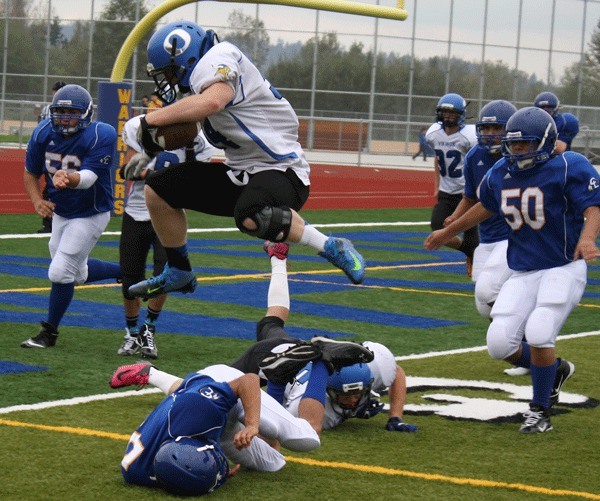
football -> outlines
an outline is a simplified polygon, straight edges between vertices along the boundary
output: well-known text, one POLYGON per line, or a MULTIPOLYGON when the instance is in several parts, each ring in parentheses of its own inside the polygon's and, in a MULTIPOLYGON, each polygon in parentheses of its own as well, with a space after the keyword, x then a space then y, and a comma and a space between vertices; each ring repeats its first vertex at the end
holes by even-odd
POLYGON ((156 141, 165 151, 175 150, 186 146, 193 142, 199 132, 198 122, 189 122, 185 123, 179 123, 156 127, 156 141))

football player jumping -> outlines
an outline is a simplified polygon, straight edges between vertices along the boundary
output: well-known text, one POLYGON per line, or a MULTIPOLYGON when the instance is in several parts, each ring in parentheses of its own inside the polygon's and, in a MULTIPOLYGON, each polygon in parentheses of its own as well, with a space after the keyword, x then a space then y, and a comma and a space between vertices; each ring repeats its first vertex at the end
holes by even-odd
POLYGON ((298 118, 288 101, 262 76, 259 71, 237 47, 227 42, 219 42, 214 32, 187 21, 171 22, 157 30, 148 43, 148 72, 154 79, 161 99, 172 104, 155 111, 141 119, 137 137, 145 155, 154 156, 163 149, 156 139, 157 128, 177 123, 200 122, 207 138, 213 145, 224 150, 226 163, 186 162, 161 171, 146 181, 145 194, 153 225, 167 253, 168 265, 161 275, 131 286, 129 291, 132 295, 148 298, 172 291, 191 292, 195 289, 196 279, 188 258, 186 209, 217 215, 233 217, 240 231, 264 240, 279 242, 288 241, 308 246, 345 272, 353 283, 362 283, 366 266, 363 259, 347 239, 328 237, 304 221, 298 213, 309 196, 309 167, 298 139, 298 118), (176 90, 190 94, 175 102, 176 90))
POLYGON ((598 173, 584 156, 574 152, 554 153, 557 136, 556 124, 548 113, 538 107, 527 107, 518 111, 508 120, 503 145, 503 158, 486 174, 479 188, 479 202, 452 224, 429 235, 424 244, 430 250, 437 249, 456 234, 479 223, 496 213, 502 215, 511 230, 508 241, 507 262, 513 273, 503 285, 491 311, 492 321, 487 332, 488 351, 493 358, 505 360, 516 366, 530 368, 533 396, 519 432, 529 434, 551 431, 550 408, 558 402, 561 387, 574 373, 575 365, 555 356, 556 337, 570 313, 582 297, 587 280, 587 261, 596 260, 600 255, 596 242, 600 229, 600 179, 598 173))
POLYGON ((28 144, 25 163, 24 180, 25 188, 39 216, 53 218, 49 248, 52 257, 47 276, 52 281, 47 320, 42 322, 39 334, 20 343, 23 348, 47 348, 55 346, 58 335, 58 327, 73 298, 75 285, 113 278, 120 278, 121 272, 119 264, 87 258, 108 224, 113 206, 112 175, 112 160, 116 145, 116 130, 111 126, 101 122, 92 122, 93 104, 90 94, 82 86, 72 84, 64 86, 57 91, 50 106, 50 117, 41 121, 34 131, 28 144), (49 200, 43 199, 38 180, 44 174, 48 186, 49 200))

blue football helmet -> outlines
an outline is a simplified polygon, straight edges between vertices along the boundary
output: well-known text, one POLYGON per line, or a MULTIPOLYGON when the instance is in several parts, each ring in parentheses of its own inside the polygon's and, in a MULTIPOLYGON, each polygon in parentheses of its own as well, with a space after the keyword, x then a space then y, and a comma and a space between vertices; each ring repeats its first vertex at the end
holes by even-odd
POLYGON ((154 466, 156 479, 159 485, 170 493, 189 496, 193 495, 197 496, 212 492, 219 487, 228 479, 230 470, 228 460, 218 444, 210 440, 199 438, 178 437, 162 444, 154 459, 154 466))
POLYGON ((558 97, 554 93, 547 91, 538 94, 534 101, 534 106, 543 109, 549 113, 553 117, 557 114, 560 104, 558 97))
POLYGON ((54 131, 63 135, 72 135, 88 126, 91 123, 93 115, 93 101, 88 91, 79 85, 72 84, 68 84, 59 89, 54 96, 50 109, 51 126, 54 131), (59 111, 66 109, 75 110, 75 113, 60 113, 59 111), (78 120, 77 125, 73 126, 69 123, 75 118, 78 120))
POLYGON ((479 120, 476 124, 476 132, 479 145, 486 149, 491 153, 501 153, 501 140, 504 136, 505 127, 508 120, 517 110, 515 106, 509 102, 504 100, 494 100, 485 105, 480 111, 479 120), (485 125, 500 125, 504 129, 502 133, 498 134, 484 134, 482 130, 485 125))
POLYGON ((438 102, 436 108, 436 121, 446 127, 452 127, 460 125, 466 118, 466 110, 467 104, 463 97, 454 93, 450 93, 441 97, 438 102), (444 118, 444 111, 456 112, 459 116, 451 118, 449 117, 444 118))
POLYGON ((518 172, 533 167, 548 160, 554 149, 557 137, 557 130, 553 118, 543 109, 535 107, 527 107, 519 110, 509 119, 506 125, 506 135, 502 141, 503 155, 509 162, 509 171, 518 172), (528 143, 528 150, 521 153, 512 153, 511 148, 514 143, 528 143))
POLYGON ((357 411, 369 401, 371 388, 374 379, 372 373, 367 364, 361 363, 344 367, 330 375, 327 382, 327 392, 331 400, 331 404, 335 413, 341 416, 345 419, 350 418, 355 416, 357 411), (349 396, 352 395, 358 395, 359 397, 355 405, 349 405, 340 403, 339 398, 342 396, 349 396))
POLYGON ((148 60, 147 69, 148 75, 153 78, 157 86, 156 91, 165 104, 170 104, 176 99, 174 89, 176 85, 182 93, 189 92, 189 82, 192 71, 200 60, 214 45, 218 39, 212 30, 205 30, 195 23, 186 21, 175 21, 167 24, 155 32, 148 42, 147 51, 148 60))

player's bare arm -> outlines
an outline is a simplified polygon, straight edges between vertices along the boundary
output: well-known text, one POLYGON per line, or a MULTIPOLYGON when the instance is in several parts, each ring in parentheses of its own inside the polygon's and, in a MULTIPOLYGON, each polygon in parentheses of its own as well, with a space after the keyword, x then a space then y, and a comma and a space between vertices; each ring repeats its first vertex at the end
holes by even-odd
POLYGON ((222 82, 218 82, 213 84, 201 93, 185 97, 179 101, 157 110, 146 116, 146 122, 152 126, 162 126, 175 123, 194 122, 202 122, 205 118, 214 114, 224 109, 234 96, 234 92, 229 84, 222 82))
POLYGON ((44 200, 40 191, 39 182, 39 177, 32 174, 26 170, 24 172, 24 183, 25 189, 35 209, 36 213, 42 217, 50 217, 53 215, 55 204, 48 200, 44 200))
POLYGON ((454 212, 444 220, 444 227, 448 226, 452 223, 458 219, 477 203, 477 200, 470 199, 463 194, 463 197, 454 212))
POLYGON ((252 438, 258 434, 260 415, 260 380, 257 374, 248 373, 228 383, 233 391, 241 400, 245 414, 245 428, 234 436, 234 444, 239 450, 249 446, 252 438))
POLYGON ((479 201, 460 218, 443 229, 432 232, 427 238, 423 246, 429 250, 436 250, 457 235, 475 226, 489 217, 494 213, 485 208, 479 201))
POLYGON ((389 416, 402 418, 406 395, 406 378, 404 370, 398 366, 395 378, 389 390, 389 397, 390 407, 389 416))
POLYGON ((437 197, 439 193, 440 175, 440 170, 438 162, 437 156, 434 155, 434 186, 433 197, 437 197))
POLYGON ((596 240, 600 232, 600 207, 596 206, 591 206, 584 210, 585 222, 577 245, 574 254, 574 259, 584 259, 587 261, 591 261, 600 257, 600 251, 596 244, 596 240))

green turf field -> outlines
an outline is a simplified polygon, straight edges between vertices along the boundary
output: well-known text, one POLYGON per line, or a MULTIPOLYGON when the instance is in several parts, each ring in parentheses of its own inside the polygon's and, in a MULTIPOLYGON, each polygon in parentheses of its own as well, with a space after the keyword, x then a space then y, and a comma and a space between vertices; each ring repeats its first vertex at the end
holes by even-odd
MULTIPOLYGON (((407 373, 409 386, 405 420, 420 427, 417 435, 384 431, 385 414, 369 420, 351 420, 322 435, 322 447, 310 453, 289 453, 287 466, 277 474, 242 471, 209 498, 228 500, 323 500, 396 499, 422 500, 519 499, 600 499, 598 409, 600 377, 596 359, 600 349, 600 263, 591 264, 586 294, 565 325, 557 346, 558 354, 575 362, 577 369, 552 420, 554 431, 529 437, 518 433, 519 422, 511 416, 483 421, 478 411, 494 411, 513 399, 506 385, 529 386, 529 378, 504 376, 505 363, 492 360, 485 350, 467 350, 484 346, 488 321, 478 317, 473 300, 473 286, 467 276, 461 255, 455 251, 426 252, 421 245, 428 230, 427 224, 399 225, 395 222, 428 222, 429 210, 417 210, 307 211, 304 215, 311 223, 328 225, 322 231, 351 238, 367 260, 367 278, 362 286, 351 286, 342 273, 306 249, 294 246, 290 254, 291 317, 287 324, 295 335, 307 336, 316 331, 345 339, 379 341, 390 347, 407 373)), ((39 331, 39 321, 45 319, 49 286, 47 237, 20 238, 0 236, 0 440, 2 444, 0 495, 1 500, 76 499, 161 499, 169 496, 161 491, 124 485, 118 468, 129 436, 162 397, 158 392, 112 391, 107 383, 116 366, 133 361, 115 354, 124 333, 121 293, 118 285, 109 283, 78 288, 60 331, 57 347, 47 350, 20 349, 19 343, 39 331)), ((252 343, 254 325, 265 312, 269 264, 259 242, 234 230, 231 220, 190 214, 190 228, 216 228, 220 231, 189 233, 191 259, 200 284, 193 296, 171 295, 157 326, 158 367, 181 376, 207 365, 231 361, 252 343)), ((0 234, 31 234, 41 225, 36 215, 1 215, 0 234)), ((103 236, 91 257, 118 261, 118 235, 103 236)), ((106 231, 119 231, 120 219, 114 217, 106 231)))

